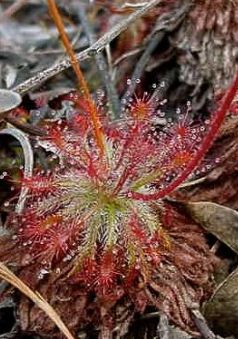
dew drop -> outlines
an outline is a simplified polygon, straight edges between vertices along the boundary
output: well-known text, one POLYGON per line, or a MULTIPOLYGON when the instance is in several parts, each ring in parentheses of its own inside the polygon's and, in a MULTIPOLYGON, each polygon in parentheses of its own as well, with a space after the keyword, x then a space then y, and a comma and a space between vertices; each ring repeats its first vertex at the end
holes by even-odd
POLYGON ((38 275, 38 279, 43 279, 44 275, 49 274, 49 271, 45 269, 41 269, 38 275))
POLYGON ((165 117, 165 112, 161 111, 160 110, 159 115, 161 118, 165 117))
POLYGON ((168 101, 169 100, 165 99, 159 103, 161 104, 159 105, 163 105, 162 106, 166 104, 168 101))

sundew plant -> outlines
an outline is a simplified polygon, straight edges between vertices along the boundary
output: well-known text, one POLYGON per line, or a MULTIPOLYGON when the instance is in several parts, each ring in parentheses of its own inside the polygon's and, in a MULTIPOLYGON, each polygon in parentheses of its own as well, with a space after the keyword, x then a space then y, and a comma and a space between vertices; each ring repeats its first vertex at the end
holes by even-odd
MULTIPOLYGON (((200 301, 203 297, 194 291, 196 286, 206 288, 209 278, 204 272, 208 273, 209 251, 202 233, 196 225, 190 231, 183 223, 183 218, 170 208, 170 213, 163 199, 179 187, 193 172, 197 167, 213 142, 236 93, 238 82, 238 76, 227 92, 219 108, 207 119, 201 123, 194 122, 191 117, 191 107, 189 103, 186 107, 177 111, 173 120, 167 120, 163 110, 163 103, 154 95, 146 95, 132 98, 118 120, 110 119, 106 105, 98 106, 91 96, 87 85, 64 30, 62 22, 53 0, 48 0, 49 8, 70 58, 78 80, 80 89, 67 95, 67 100, 72 103, 74 111, 71 115, 54 123, 46 124, 47 136, 38 138, 38 145, 57 155, 58 163, 51 171, 46 173, 36 170, 33 176, 22 178, 22 186, 28 189, 28 195, 23 211, 18 215, 11 218, 14 235, 10 241, 11 248, 15 248, 15 256, 21 270, 21 277, 33 286, 39 286, 41 282, 61 280, 60 284, 72 286, 85 293, 93 294, 99 308, 109 309, 122 298, 129 298, 138 310, 143 311, 147 305, 152 304, 161 309, 167 314, 180 326, 190 331, 194 330, 188 308, 191 301, 200 301), (191 273, 191 266, 195 264, 200 265, 201 271, 191 273), (158 118, 163 118, 165 122, 163 127, 157 125, 158 118)), ((9 253, 0 255, 8 262, 12 260, 9 253)), ((114 327, 107 317, 106 323, 108 327, 114 327)), ((62 318, 64 313, 62 306, 62 318)))

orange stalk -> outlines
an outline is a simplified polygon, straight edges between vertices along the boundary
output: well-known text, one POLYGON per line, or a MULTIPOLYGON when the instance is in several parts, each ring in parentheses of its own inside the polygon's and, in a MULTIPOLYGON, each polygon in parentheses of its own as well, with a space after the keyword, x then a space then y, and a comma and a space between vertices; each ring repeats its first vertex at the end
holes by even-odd
POLYGON ((103 134, 101 128, 100 119, 99 119, 96 106, 90 94, 87 83, 82 72, 78 61, 71 44, 67 34, 65 30, 64 24, 58 9, 56 5, 55 0, 48 0, 48 6, 50 14, 51 15, 58 30, 61 40, 70 59, 71 64, 74 71, 77 77, 79 83, 79 87, 82 93, 86 98, 89 108, 88 112, 90 116, 94 130, 96 142, 102 154, 104 154, 104 149, 103 134))

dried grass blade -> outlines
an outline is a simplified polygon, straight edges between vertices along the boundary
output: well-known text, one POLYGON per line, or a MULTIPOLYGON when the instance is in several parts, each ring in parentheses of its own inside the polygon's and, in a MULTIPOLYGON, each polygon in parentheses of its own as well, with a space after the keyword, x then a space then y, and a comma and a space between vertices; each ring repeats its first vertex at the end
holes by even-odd
POLYGON ((68 339, 74 339, 73 335, 70 332, 59 316, 53 308, 39 293, 32 290, 20 279, 10 270, 2 263, 0 261, 0 277, 12 285, 20 291, 29 298, 41 309, 46 313, 61 331, 65 336, 68 339))

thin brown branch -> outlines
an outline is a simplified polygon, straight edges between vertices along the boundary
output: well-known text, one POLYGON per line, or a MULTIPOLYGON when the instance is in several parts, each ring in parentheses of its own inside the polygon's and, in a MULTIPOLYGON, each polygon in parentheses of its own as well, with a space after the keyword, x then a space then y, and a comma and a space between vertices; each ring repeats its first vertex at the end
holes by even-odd
MULTIPOLYGON (((127 27, 150 10, 161 2, 163 0, 152 0, 147 4, 143 7, 137 10, 127 17, 125 20, 121 21, 116 25, 108 32, 106 33, 92 45, 88 48, 81 52, 76 55, 78 61, 82 61, 96 55, 101 51, 112 41, 124 31, 128 28, 127 27)), ((71 65, 69 58, 66 58, 32 77, 12 89, 20 94, 23 94, 47 80, 67 69, 72 66, 71 65)))

